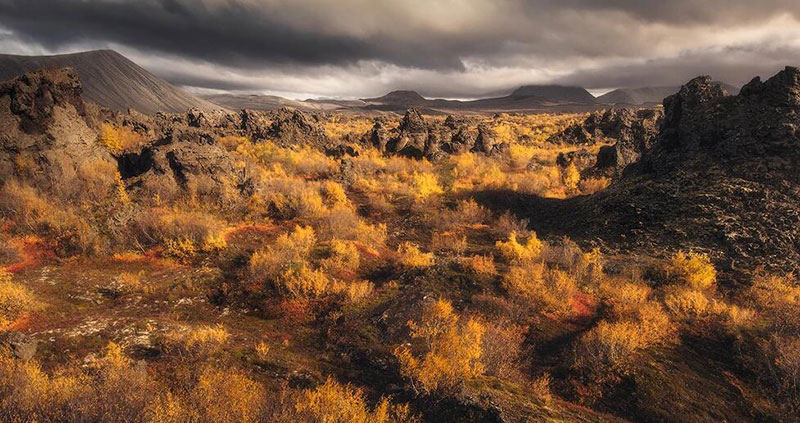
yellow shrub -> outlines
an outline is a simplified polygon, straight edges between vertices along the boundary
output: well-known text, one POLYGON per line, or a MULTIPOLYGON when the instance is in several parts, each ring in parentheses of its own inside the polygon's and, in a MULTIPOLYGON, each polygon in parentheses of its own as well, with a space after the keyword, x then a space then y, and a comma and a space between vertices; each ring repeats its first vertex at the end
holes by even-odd
POLYGON ((196 256, 198 250, 193 240, 183 238, 185 239, 166 239, 164 245, 164 256, 173 257, 185 262, 189 261, 196 256))
POLYGON ((51 196, 47 199, 43 194, 30 186, 20 184, 15 181, 10 181, 0 186, 0 216, 14 223, 11 227, 13 231, 37 235, 49 240, 55 241, 57 245, 56 253, 61 256, 67 256, 78 253, 92 253, 98 250, 98 234, 89 224, 84 212, 75 209, 68 204, 52 202, 55 198, 51 196))
POLYGON ((704 292, 691 289, 677 289, 670 292, 665 296, 664 303, 669 310, 676 315, 682 318, 696 318, 701 317, 707 314, 711 306, 711 302, 704 292))
POLYGON ((429 173, 419 173, 415 172, 412 176, 412 181, 411 193, 412 197, 418 200, 422 200, 434 195, 441 194, 444 192, 438 182, 436 175, 429 173))
POLYGON ((575 191, 577 188, 581 178, 580 174, 576 167, 574 163, 570 163, 567 167, 563 169, 562 178, 565 187, 570 191, 575 191))
POLYGON ((273 281, 283 274, 284 270, 299 266, 306 266, 312 250, 316 243, 316 235, 312 227, 305 227, 297 225, 292 233, 280 235, 274 244, 256 252, 251 256, 248 269, 251 278, 256 281, 267 282, 273 281))
POLYGON ((750 287, 747 291, 746 295, 753 307, 766 317, 769 325, 780 333, 800 330, 800 285, 793 274, 783 275, 772 275, 758 271, 753 279, 750 287))
POLYGON ((542 251, 543 244, 533 231, 524 244, 520 243, 517 239, 517 233, 512 231, 508 237, 508 241, 497 241, 495 245, 503 258, 512 263, 525 263, 539 258, 542 251))
POLYGON ((468 248, 468 243, 466 235, 461 234, 454 232, 437 232, 432 233, 431 249, 438 252, 447 251, 451 251, 457 254, 462 254, 468 248))
POLYGON ((395 354, 399 361, 402 374, 410 380, 413 388, 418 392, 449 391, 455 389, 463 382, 481 375, 484 371, 484 366, 481 361, 482 353, 482 338, 486 328, 478 321, 471 319, 461 320, 454 312, 450 303, 444 300, 439 300, 431 304, 426 304, 422 317, 419 322, 410 321, 408 325, 411 330, 411 336, 417 345, 397 347, 395 354))
POLYGON ((484 274, 493 275, 497 273, 495 265, 494 260, 491 256, 475 255, 474 256, 467 258, 464 260, 471 271, 477 274, 484 274))
POLYGON ((219 423, 253 423, 261 421, 261 415, 264 404, 265 392, 263 387, 243 374, 233 370, 223 370, 208 368, 202 372, 191 394, 191 402, 200 415, 199 421, 203 421, 219 423))
POLYGON ((572 309, 572 299, 577 291, 577 283, 571 275, 558 269, 547 269, 542 263, 533 263, 523 267, 517 266, 511 267, 503 279, 503 286, 511 295, 532 303, 546 311, 561 313, 569 313, 572 309))
POLYGON ((423 253, 418 246, 410 242, 403 242, 398 248, 397 252, 399 261, 402 265, 410 267, 425 267, 430 266, 434 263, 433 253, 423 253))
POLYGON ((360 264, 360 255, 356 247, 353 242, 334 240, 329 244, 329 256, 320 262, 321 267, 332 274, 339 275, 352 275, 357 271, 360 264))
POLYGON ((47 421, 68 421, 75 411, 79 411, 78 402, 88 394, 87 380, 76 375, 61 374, 57 375, 49 375, 42 370, 39 364, 34 361, 13 360, 0 355, 0 420, 12 422, 47 421))
POLYGON ((549 374, 546 373, 533 380, 530 386, 533 397, 545 404, 549 404, 552 402, 553 398, 550 386, 551 382, 551 378, 549 374))
POLYGON ((98 141, 112 152, 117 153, 128 150, 135 147, 143 141, 143 137, 137 134, 127 127, 121 127, 108 123, 102 123, 101 126, 98 141))
POLYGON ((327 293, 330 286, 330 279, 322 272, 317 270, 313 270, 304 265, 287 269, 274 283, 278 291, 282 294, 297 298, 320 297, 327 293))
POLYGON ((245 143, 238 146, 236 151, 245 156, 252 158, 268 169, 278 167, 285 170, 289 175, 310 176, 317 177, 331 174, 337 167, 336 161, 319 151, 308 146, 288 148, 282 148, 269 141, 263 141, 256 143, 245 143))
POLYGON ((712 301, 710 309, 716 321, 724 327, 734 331, 752 327, 756 317, 755 312, 750 309, 741 307, 734 304, 729 304, 722 301, 712 301))
POLYGON ((189 331, 185 338, 184 345, 188 351, 201 355, 207 355, 219 352, 227 342, 230 336, 226 329, 220 325, 215 326, 200 326, 189 331))
POLYGON ((659 304, 654 302, 648 302, 638 308, 634 316, 614 321, 603 321, 581 337, 576 353, 576 366, 593 371, 608 369, 624 373, 628 371, 630 363, 634 360, 636 353, 644 349, 663 344, 668 341, 674 330, 669 318, 659 304))
POLYGON ((255 351, 258 358, 263 361, 267 359, 269 354, 270 348, 271 347, 267 344, 263 340, 255 345, 255 351))
POLYGON ((596 178, 588 178, 580 181, 579 188, 582 194, 593 194, 597 192, 601 191, 608 187, 611 182, 609 178, 603 177, 596 178))
POLYGON ((527 328, 503 320, 484 322, 485 330, 482 340, 482 352, 481 361, 485 368, 486 375, 509 380, 519 379, 522 375, 523 362, 522 357, 523 346, 525 342, 527 328))
POLYGON ((11 274, 0 269, 0 331, 4 330, 6 326, 25 313, 39 308, 39 305, 31 291, 20 285, 12 282, 11 274))
POLYGON ((349 282, 337 281, 331 282, 331 292, 343 294, 349 302, 354 303, 358 302, 365 298, 369 297, 374 291, 374 285, 368 281, 353 281, 349 282))
POLYGON ((362 245, 373 249, 382 247, 386 240, 387 236, 387 229, 385 224, 381 223, 374 225, 368 223, 358 216, 352 207, 348 207, 339 206, 331 209, 327 214, 319 223, 320 239, 336 239, 352 241, 356 241, 362 245))
POLYGON ((599 285, 599 290, 603 300, 610 305, 615 316, 620 317, 629 317, 635 314, 640 307, 648 301, 651 295, 652 291, 650 287, 642 283, 623 280, 611 280, 604 281, 599 285))
POLYGON ((294 407, 298 415, 294 421, 303 422, 350 423, 410 423, 416 420, 405 406, 392 405, 387 399, 382 399, 372 411, 368 407, 362 391, 349 385, 342 385, 329 378, 326 382, 316 388, 303 391, 296 400, 294 407))
POLYGON ((665 266, 667 275, 680 283, 695 289, 702 290, 713 288, 716 281, 716 271, 710 259, 707 255, 699 253, 678 251, 665 266))
POLYGON ((299 217, 308 218, 315 218, 324 215, 327 209, 317 186, 309 183, 299 178, 277 178, 266 181, 263 188, 259 192, 266 203, 270 206, 272 213, 276 218, 291 219, 299 217))
POLYGON ((336 182, 330 181, 325 181, 322 186, 322 192, 325 204, 329 207, 344 206, 350 204, 346 193, 342 185, 336 182))

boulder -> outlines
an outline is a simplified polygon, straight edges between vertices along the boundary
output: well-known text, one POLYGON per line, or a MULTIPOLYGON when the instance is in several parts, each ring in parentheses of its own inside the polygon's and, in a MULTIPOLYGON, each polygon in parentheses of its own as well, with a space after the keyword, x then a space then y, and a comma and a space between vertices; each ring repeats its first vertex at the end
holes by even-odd
POLYGON ((81 99, 82 88, 76 73, 70 67, 30 72, 0 84, 0 181, 13 176, 31 178, 33 183, 45 189, 54 187, 63 182, 65 177, 73 174, 78 167, 87 160, 99 160, 113 163, 113 159, 107 151, 97 143, 96 119, 88 113, 91 108, 81 99))
POLYGON ((15 331, 7 331, 9 332, 0 333, 0 350, 5 350, 14 358, 26 361, 30 360, 34 357, 38 347, 38 341, 35 339, 24 335, 15 331))

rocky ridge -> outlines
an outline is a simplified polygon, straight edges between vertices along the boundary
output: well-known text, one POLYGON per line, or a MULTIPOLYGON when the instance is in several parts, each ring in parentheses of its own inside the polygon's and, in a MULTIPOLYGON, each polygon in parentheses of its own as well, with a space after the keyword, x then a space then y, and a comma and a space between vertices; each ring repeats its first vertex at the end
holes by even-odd
POLYGON ((738 96, 728 96, 707 77, 699 77, 684 85, 678 93, 665 99, 663 123, 651 147, 643 152, 641 158, 627 167, 619 181, 595 195, 560 201, 523 196, 497 198, 528 217, 536 230, 546 234, 566 234, 585 243, 602 245, 610 250, 660 255, 679 249, 697 249, 709 253, 724 271, 752 270, 760 266, 775 270, 800 271, 800 174, 797 170, 800 165, 800 69, 788 67, 767 81, 756 78, 744 87, 738 96))
POLYGON ((499 154, 508 150, 508 144, 500 140, 497 135, 490 127, 476 122, 468 118, 457 118, 452 115, 448 116, 443 123, 426 121, 418 109, 411 108, 407 111, 397 127, 390 128, 385 120, 377 119, 371 131, 367 134, 365 142, 370 143, 384 153, 397 154, 414 158, 427 158, 431 160, 437 160, 448 154, 456 154, 470 151, 491 155, 499 154))

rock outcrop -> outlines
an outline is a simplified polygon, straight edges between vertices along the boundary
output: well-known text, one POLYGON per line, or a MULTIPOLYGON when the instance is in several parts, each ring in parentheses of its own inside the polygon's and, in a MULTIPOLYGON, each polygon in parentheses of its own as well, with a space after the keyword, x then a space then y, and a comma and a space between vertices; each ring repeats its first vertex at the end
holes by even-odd
POLYGON ((737 96, 727 96, 707 77, 696 78, 664 101, 665 116, 662 127, 651 148, 645 151, 639 160, 626 168, 622 177, 608 188, 594 195, 559 202, 526 197, 516 205, 520 214, 530 216, 535 230, 547 234, 564 234, 590 244, 599 243, 612 250, 663 255, 678 249, 697 249, 710 253, 722 270, 753 269, 761 265, 773 270, 800 271, 800 98, 800 69, 787 68, 765 82, 757 78, 745 86, 737 96))
POLYGON ((408 109, 398 126, 391 129, 385 119, 377 118, 371 131, 366 135, 366 141, 383 152, 390 154, 396 154, 414 158, 427 158, 431 160, 440 159, 448 154, 456 154, 471 151, 491 155, 499 154, 508 150, 508 144, 500 140, 490 127, 468 118, 457 118, 451 115, 447 117, 443 123, 426 121, 418 109, 408 109))
POLYGON ((650 147, 658 134, 663 112, 658 109, 643 109, 635 110, 624 108, 591 113, 583 122, 571 126, 560 133, 550 137, 549 142, 582 145, 606 141, 614 141, 614 145, 604 146, 599 150, 592 173, 613 176, 620 176, 625 167, 638 160, 642 153, 650 147))
POLYGON ((83 102, 81 85, 76 74, 71 68, 30 72, 12 80, 0 84, 0 180, 6 180, 13 176, 26 176, 42 187, 51 187, 60 183, 66 175, 73 175, 78 166, 91 158, 113 163, 111 156, 97 144, 97 107, 83 102))

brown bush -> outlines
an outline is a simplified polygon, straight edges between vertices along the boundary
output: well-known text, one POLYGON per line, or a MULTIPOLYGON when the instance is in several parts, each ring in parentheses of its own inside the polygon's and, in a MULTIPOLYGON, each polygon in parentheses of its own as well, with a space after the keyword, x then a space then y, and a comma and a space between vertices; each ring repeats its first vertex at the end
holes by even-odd
POLYGON ((11 323, 23 314, 40 308, 41 306, 30 290, 23 286, 12 282, 11 274, 6 272, 0 268, 0 331, 3 331, 11 323))
POLYGON ((53 242, 57 245, 56 252, 62 256, 69 256, 80 253, 93 254, 103 249, 102 240, 95 229, 69 205, 52 203, 32 187, 11 181, 0 187, 0 216, 10 220, 15 223, 14 228, 21 233, 34 234, 53 242))
POLYGON ((527 328, 509 322, 499 321, 500 322, 484 323, 485 331, 482 338, 482 353, 481 362, 485 365, 485 374, 510 380, 517 380, 522 378, 522 360, 521 356, 527 328))

